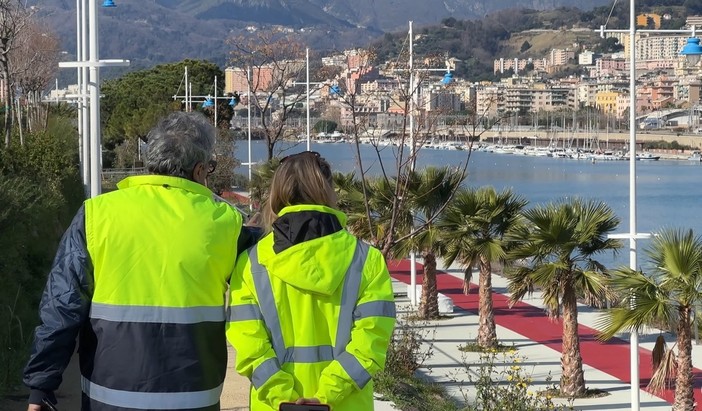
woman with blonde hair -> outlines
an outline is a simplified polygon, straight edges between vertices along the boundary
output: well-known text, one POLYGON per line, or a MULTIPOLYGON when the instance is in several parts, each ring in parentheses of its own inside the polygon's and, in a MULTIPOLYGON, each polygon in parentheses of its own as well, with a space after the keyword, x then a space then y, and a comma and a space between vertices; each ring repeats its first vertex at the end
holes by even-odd
POLYGON ((330 164, 316 152, 303 152, 283 158, 273 177, 263 216, 265 235, 258 244, 239 257, 231 283, 231 303, 226 335, 237 351, 236 370, 251 380, 250 407, 252 411, 276 410, 285 402, 328 404, 334 411, 373 410, 373 391, 372 376, 383 368, 395 321, 395 307, 391 280, 382 253, 345 231, 346 215, 337 209, 330 164))

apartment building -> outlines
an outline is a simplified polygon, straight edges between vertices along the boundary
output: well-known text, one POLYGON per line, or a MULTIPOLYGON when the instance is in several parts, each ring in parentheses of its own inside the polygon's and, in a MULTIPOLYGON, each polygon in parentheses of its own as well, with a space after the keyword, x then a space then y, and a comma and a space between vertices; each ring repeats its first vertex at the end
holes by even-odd
POLYGON ((660 29, 661 26, 662 16, 658 14, 652 13, 644 13, 636 16, 636 23, 637 27, 645 27, 655 29, 660 29), (648 27, 650 22, 652 22, 652 27, 648 27))
POLYGON ((422 105, 425 111, 430 112, 434 111, 451 112, 460 111, 463 102, 459 94, 443 90, 432 90, 422 95, 422 105))
POLYGON ((582 107, 596 107, 596 102, 597 84, 594 82, 584 82, 577 85, 575 93, 576 105, 582 107))
MULTIPOLYGON (((304 75, 305 64, 305 60, 288 60, 279 62, 274 67, 273 65, 253 66, 250 71, 252 92, 268 90, 273 86, 292 80, 296 80, 300 81, 304 75), (300 79, 295 79, 296 74, 300 76, 300 79)), ((224 93, 230 93, 237 92, 241 93, 247 91, 247 69, 244 67, 229 67, 225 69, 225 82, 224 93)))
MULTIPOLYGON (((225 69, 225 82, 224 93, 232 93, 236 92, 241 93, 245 93, 248 88, 247 75, 247 69, 245 68, 229 67, 225 69)), ((255 67, 251 68, 252 87, 252 91, 266 90, 272 85, 274 70, 272 66, 264 66, 262 67, 255 67)))
POLYGON ((597 55, 594 52, 590 51, 582 51, 578 56, 578 65, 585 66, 591 66, 595 64, 596 58, 597 55))
POLYGON ((360 90, 361 94, 372 94, 380 92, 391 92, 398 89, 402 86, 401 82, 397 79, 393 78, 383 77, 370 81, 366 81, 362 82, 360 86, 360 90))
POLYGON ((495 59, 493 63, 493 73, 503 73, 509 70, 513 70, 515 74, 518 74, 525 71, 528 65, 532 63, 534 71, 546 71, 548 66, 548 60, 544 58, 540 59, 521 59, 517 58, 511 59, 499 58, 501 59, 495 59))
POLYGON ((500 86, 492 85, 490 86, 480 86, 476 87, 476 111, 480 117, 496 117, 500 113, 505 112, 504 87, 500 86))
POLYGON ((602 111, 607 114, 616 115, 617 111, 618 99, 619 96, 623 95, 623 92, 615 90, 610 90, 608 91, 600 91, 596 93, 596 108, 602 111))
POLYGON ((629 66, 628 61, 622 58, 607 57, 598 59, 595 62, 595 66, 594 73, 591 73, 591 77, 595 78, 610 77, 618 76, 627 73, 629 66))
POLYGON ((702 16, 696 15, 698 16, 688 16, 686 19, 686 26, 689 27, 695 26, 697 28, 702 28, 702 16))
POLYGON ((570 60, 575 60, 575 51, 570 50, 566 49, 552 49, 550 53, 549 62, 549 66, 560 66, 567 65, 570 60))
POLYGON ((679 59, 681 59, 680 52, 686 43, 687 36, 676 35, 674 36, 642 36, 636 40, 636 57, 637 61, 645 61, 649 60, 666 61, 670 64, 667 66, 673 68, 673 63, 679 59))
MULTIPOLYGON (((635 50, 637 62, 651 60, 669 61, 668 67, 673 67, 675 62, 681 59, 680 51, 685 44, 688 36, 684 35, 664 35, 653 33, 636 33, 636 40, 635 50)), ((623 55, 628 59, 629 54, 630 38, 629 34, 623 33, 610 33, 609 37, 616 37, 624 47, 623 55)))
POLYGON ((617 94, 615 101, 615 109, 614 113, 617 118, 624 118, 627 114, 630 103, 630 98, 628 92, 621 92, 617 94))

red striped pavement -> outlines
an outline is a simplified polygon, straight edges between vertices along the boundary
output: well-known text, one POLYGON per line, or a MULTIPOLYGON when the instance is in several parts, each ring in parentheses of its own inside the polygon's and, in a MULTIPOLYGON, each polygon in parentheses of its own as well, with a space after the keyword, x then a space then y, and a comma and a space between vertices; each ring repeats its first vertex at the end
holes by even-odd
MULTIPOLYGON (((493 292, 493 300, 496 324, 519 334, 533 341, 561 352, 562 344, 562 323, 560 319, 550 319, 543 309, 520 301, 509 309, 508 296, 493 292)), ((628 342, 618 338, 614 338, 604 343, 595 339, 596 329, 579 324, 580 345, 583 362, 624 382, 630 383, 630 350, 628 342)), ((447 273, 439 270, 437 274, 437 284, 439 292, 452 299, 455 306, 478 315, 478 294, 477 285, 471 283, 471 291, 469 295, 463 295, 462 280, 447 273)), ((640 377, 640 387, 647 392, 646 386, 652 376, 651 351, 639 347, 640 377)), ((410 284, 410 262, 406 260, 395 260, 388 263, 391 276, 397 280, 407 284, 410 284)), ((696 402, 702 405, 702 370, 694 367, 695 388, 694 393, 696 402)), ((667 390, 658 396, 672 404, 674 397, 674 390, 667 390)), ((422 265, 417 263, 417 284, 422 284, 422 265)))

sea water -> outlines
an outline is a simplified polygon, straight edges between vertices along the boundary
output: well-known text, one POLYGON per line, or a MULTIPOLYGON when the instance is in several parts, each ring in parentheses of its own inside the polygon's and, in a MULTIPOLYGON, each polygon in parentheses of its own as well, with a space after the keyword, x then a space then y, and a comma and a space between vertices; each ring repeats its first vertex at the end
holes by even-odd
MULTIPOLYGON (((592 161, 493 153, 473 151, 420 149, 418 156, 417 169, 428 166, 452 166, 459 167, 468 161, 468 176, 465 183, 469 187, 494 186, 498 191, 509 189, 530 201, 527 207, 577 197, 602 201, 609 205, 621 220, 617 233, 629 233, 631 213, 630 188, 630 161, 592 161)), ((688 228, 698 235, 702 235, 702 163, 682 160, 635 161, 636 175, 636 231, 640 233, 654 233, 664 228, 688 228)), ((346 143, 320 144, 312 143, 312 150, 317 151, 330 162, 334 170, 359 174, 354 145, 346 143)), ((368 175, 382 174, 381 161, 388 175, 393 175, 398 148, 390 146, 382 148, 378 153, 372 145, 360 145, 361 157, 368 175)), ((603 256, 601 261, 609 265, 629 265, 628 241, 624 240, 625 246, 616 257, 603 256)), ((252 145, 252 162, 264 161, 266 157, 265 143, 256 140, 252 145)), ((305 142, 296 145, 286 144, 280 147, 282 156, 305 150, 305 142)), ((237 157, 243 162, 247 161, 247 142, 237 142, 237 157)), ((636 249, 643 251, 648 244, 648 240, 638 240, 636 249)), ((240 167, 237 171, 246 175, 246 167, 240 167)), ((645 259, 644 253, 640 251, 638 261, 645 259)))

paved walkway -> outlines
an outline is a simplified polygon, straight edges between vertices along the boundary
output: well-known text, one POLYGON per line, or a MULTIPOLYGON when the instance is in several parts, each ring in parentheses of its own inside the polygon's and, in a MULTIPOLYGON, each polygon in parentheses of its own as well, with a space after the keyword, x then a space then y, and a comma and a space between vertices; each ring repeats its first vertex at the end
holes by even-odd
MULTIPOLYGON (((479 355, 475 353, 464 353, 457 349, 468 341, 476 339, 478 326, 478 302, 477 287, 473 285, 470 295, 466 296, 462 293, 462 270, 455 267, 444 271, 437 276, 439 291, 453 300, 456 307, 453 314, 446 319, 428 323, 425 327, 430 333, 426 339, 426 344, 432 344, 435 355, 426 362, 424 371, 427 377, 441 384, 458 400, 472 396, 472 387, 468 384, 470 371, 462 364, 479 363, 479 355)), ((535 391, 547 387, 547 377, 557 384, 561 375, 560 362, 562 334, 561 322, 549 319, 544 311, 538 293, 510 309, 507 305, 506 279, 494 274, 493 279, 494 291, 493 295, 498 339, 504 344, 514 344, 520 357, 526 357, 526 361, 520 365, 532 374, 535 391)), ((581 346, 587 387, 607 391, 610 395, 599 398, 574 400, 575 410, 631 410, 630 373, 630 351, 627 333, 606 343, 596 342, 594 325, 599 317, 597 310, 584 306, 579 306, 579 315, 581 346)), ((670 410, 674 393, 670 390, 658 397, 646 392, 645 387, 651 375, 651 351, 659 331, 653 330, 640 336, 640 409, 649 411, 670 410)), ((406 293, 410 281, 408 261, 391 263, 391 274, 394 278, 396 293, 406 293)), ((695 394, 697 403, 702 405, 702 370, 695 368, 695 394)), ((693 344, 693 362, 696 367, 702 367, 702 346, 693 344)), ((407 298, 402 296, 397 299, 398 311, 414 311, 407 298)), ((422 283, 421 265, 418 269, 417 285, 422 283)), ((666 340, 674 342, 674 336, 666 332, 666 340)), ((477 271, 472 280, 477 281, 477 271)))
MULTIPOLYGON (((462 270, 455 268, 443 271, 437 278, 440 292, 453 299, 456 306, 454 313, 441 320, 422 324, 426 346, 431 345, 434 354, 420 371, 429 379, 440 384, 459 401, 473 396, 468 364, 480 362, 478 353, 461 353, 459 347, 477 336, 478 323, 477 310, 477 290, 475 286, 469 296, 462 295, 462 270)), ((540 296, 537 294, 512 308, 507 307, 506 280, 496 274, 493 278, 497 334, 502 343, 515 345, 518 355, 525 360, 519 365, 533 377, 535 391, 559 382, 560 374, 561 323, 548 318, 541 307, 540 296)), ((631 410, 631 396, 629 382, 629 353, 628 334, 607 343, 596 342, 594 325, 599 316, 596 310, 581 305, 579 312, 581 343, 587 387, 606 390, 610 395, 599 398, 574 400, 575 410, 631 410)), ((645 391, 645 386, 651 373, 650 356, 658 331, 653 331, 640 337, 641 409, 648 411, 669 410, 673 395, 670 390, 659 398, 645 391)), ((223 411, 240 411, 248 409, 248 381, 237 374, 232 367, 236 352, 230 349, 227 377, 221 401, 223 411)), ((73 361, 65 374, 64 383, 58 392, 61 411, 79 411, 80 392, 77 362, 73 361)), ((399 313, 415 312, 406 296, 409 281, 409 261, 391 263, 399 313)), ((0 411, 26 411, 26 392, 15 396, 0 402, 0 411)), ((698 404, 702 404, 702 371, 695 368, 695 393, 698 404)), ((702 367, 702 346, 693 344, 693 362, 696 367, 702 367)), ((393 411, 392 404, 376 400, 376 411, 393 411)), ((418 270, 417 284, 422 284, 421 265, 418 270)), ((674 337, 666 333, 666 339, 672 342, 674 337)))
MULTIPOLYGON (((249 387, 249 383, 247 379, 237 374, 234 369, 235 352, 230 345, 227 369, 227 373, 221 398, 221 411, 241 411, 248 410, 249 387)), ((81 398, 80 379, 80 374, 78 364, 77 356, 75 354, 64 375, 63 383, 56 393, 58 401, 58 408, 62 411, 79 411, 81 398)), ((26 411, 27 407, 27 398, 28 392, 24 390, 6 399, 0 401, 0 411, 26 411)))

